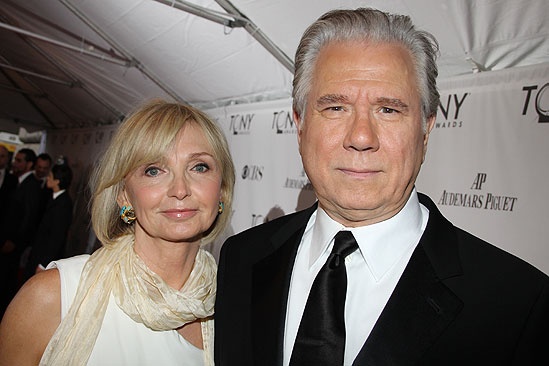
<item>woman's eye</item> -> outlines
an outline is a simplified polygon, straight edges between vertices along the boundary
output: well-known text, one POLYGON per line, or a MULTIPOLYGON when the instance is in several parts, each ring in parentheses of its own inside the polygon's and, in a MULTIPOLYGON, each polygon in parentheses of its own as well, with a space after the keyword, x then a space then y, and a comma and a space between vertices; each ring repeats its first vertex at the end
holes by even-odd
POLYGON ((194 170, 201 173, 207 172, 209 170, 209 166, 205 163, 199 163, 193 167, 193 171, 194 170))
POLYGON ((145 175, 153 177, 155 177, 160 174, 160 169, 156 167, 152 166, 154 167, 149 167, 145 169, 145 175))

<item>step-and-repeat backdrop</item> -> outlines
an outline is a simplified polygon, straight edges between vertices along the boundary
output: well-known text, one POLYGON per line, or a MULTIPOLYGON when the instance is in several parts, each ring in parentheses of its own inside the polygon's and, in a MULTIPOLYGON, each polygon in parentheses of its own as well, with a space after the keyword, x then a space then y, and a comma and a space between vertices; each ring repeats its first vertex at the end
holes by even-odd
MULTIPOLYGON (((457 225, 494 244, 530 262, 549 274, 549 101, 549 64, 540 66, 473 74, 449 80, 439 80, 441 99, 436 124, 430 137, 427 157, 417 182, 418 191, 428 194, 438 205, 445 216, 457 225)), ((316 200, 301 164, 297 146, 297 131, 292 118, 291 99, 269 102, 230 106, 206 111, 220 124, 228 139, 235 164, 237 177, 231 226, 220 240, 209 248, 216 256, 225 237, 291 212, 307 207, 316 200)), ((51 154, 69 155, 79 178, 73 190, 82 203, 86 200, 85 188, 89 166, 109 140, 115 126, 97 129, 50 132, 47 148, 51 154)), ((74 235, 76 248, 90 238, 74 235)), ((86 214, 84 205, 79 215, 84 218, 86 214)))

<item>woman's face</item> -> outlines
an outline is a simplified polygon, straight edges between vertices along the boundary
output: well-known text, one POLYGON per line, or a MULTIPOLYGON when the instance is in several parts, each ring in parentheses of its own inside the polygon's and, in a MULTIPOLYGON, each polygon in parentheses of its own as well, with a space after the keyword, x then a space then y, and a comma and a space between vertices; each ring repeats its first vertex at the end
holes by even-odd
POLYGON ((218 213, 222 175, 221 168, 214 158, 214 152, 200 128, 194 123, 189 123, 179 131, 172 147, 165 155, 163 160, 138 167, 125 178, 125 186, 118 199, 119 206, 130 205, 134 208, 136 217, 136 238, 144 238, 172 242, 197 242, 211 226, 218 213))
POLYGON ((58 188, 59 181, 55 179, 54 180, 53 173, 50 171, 46 179, 46 184, 47 188, 54 190, 57 188, 58 188))

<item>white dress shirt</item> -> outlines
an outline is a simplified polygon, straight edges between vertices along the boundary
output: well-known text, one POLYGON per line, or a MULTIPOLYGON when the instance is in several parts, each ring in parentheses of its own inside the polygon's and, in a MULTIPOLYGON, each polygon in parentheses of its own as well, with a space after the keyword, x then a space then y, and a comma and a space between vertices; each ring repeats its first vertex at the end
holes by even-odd
POLYGON ((19 176, 18 179, 19 184, 20 184, 31 174, 33 174, 33 171, 29 171, 19 176))
POLYGON ((62 189, 56 192, 53 192, 53 200, 54 200, 58 197, 63 193, 65 192, 65 189, 62 189))
POLYGON ((313 281, 332 250, 334 235, 341 230, 351 230, 360 248, 345 259, 348 283, 345 308, 346 340, 344 364, 351 365, 363 346, 394 289, 423 233, 427 223, 429 211, 419 202, 415 188, 404 208, 394 217, 376 224, 355 228, 346 228, 329 217, 323 209, 317 209, 308 222, 298 250, 291 279, 285 327, 283 365, 288 366, 300 322, 313 281))

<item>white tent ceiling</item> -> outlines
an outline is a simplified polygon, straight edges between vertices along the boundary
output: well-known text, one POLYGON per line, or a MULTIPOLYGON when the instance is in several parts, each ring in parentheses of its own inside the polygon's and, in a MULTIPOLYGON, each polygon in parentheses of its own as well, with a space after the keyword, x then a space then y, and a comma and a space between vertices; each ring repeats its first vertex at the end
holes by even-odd
POLYGON ((0 0, 0 131, 19 126, 30 130, 87 127, 117 122, 141 100, 153 97, 166 97, 204 108, 227 104, 290 97, 293 56, 301 34, 312 21, 329 9, 368 6, 410 15, 417 25, 435 34, 441 44, 440 77, 447 78, 467 74, 549 62, 549 0, 322 0, 0 0), (221 24, 197 15, 204 8, 221 20, 221 24))

